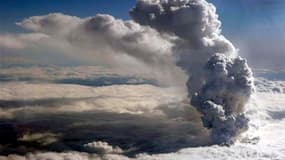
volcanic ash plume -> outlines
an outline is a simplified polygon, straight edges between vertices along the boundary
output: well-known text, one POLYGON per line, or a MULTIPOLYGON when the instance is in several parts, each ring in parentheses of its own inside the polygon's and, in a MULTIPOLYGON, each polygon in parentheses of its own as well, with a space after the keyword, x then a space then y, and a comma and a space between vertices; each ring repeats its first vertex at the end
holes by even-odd
POLYGON ((220 54, 216 54, 208 61, 205 67, 206 73, 203 86, 200 91, 192 95, 192 99, 191 104, 196 107, 199 112, 202 113, 202 120, 205 127, 212 129, 212 139, 214 143, 221 144, 225 143, 229 144, 234 142, 235 138, 243 131, 247 130, 248 126, 248 118, 246 118, 243 112, 244 107, 248 100, 251 94, 253 86, 252 72, 247 65, 245 60, 239 57, 234 59, 229 59, 224 55, 220 54))
POLYGON ((130 14, 134 20, 142 25, 146 25, 152 27, 162 34, 172 35, 173 39, 170 40, 174 43, 173 53, 177 58, 177 64, 188 74, 189 78, 187 83, 188 93, 191 100, 191 104, 201 113, 204 126, 211 129, 213 143, 220 144, 227 144, 232 143, 241 132, 247 129, 248 120, 243 113, 243 109, 249 98, 252 92, 253 86, 253 82, 252 73, 245 60, 236 55, 237 51, 230 41, 223 36, 220 29, 221 23, 218 18, 215 7, 204 0, 140 0, 131 11, 130 14))
POLYGON ((63 48, 70 47, 70 51, 75 49, 86 55, 87 59, 95 58, 100 65, 103 62, 111 66, 120 66, 125 63, 124 70, 132 72, 138 68, 145 68, 145 71, 140 71, 143 73, 150 71, 154 73, 149 76, 158 75, 163 80, 167 79, 171 82, 177 83, 180 80, 183 84, 185 75, 181 72, 181 68, 187 74, 188 78, 187 84, 188 96, 193 106, 201 113, 204 126, 211 129, 213 143, 219 144, 232 143, 240 133, 247 128, 248 120, 243 113, 244 107, 252 92, 253 85, 252 74, 245 60, 237 56, 237 50, 230 41, 225 38, 221 33, 221 22, 219 21, 215 6, 209 3, 205 0, 138 0, 134 8, 131 9, 130 14, 133 20, 125 21, 117 19, 110 15, 104 15, 100 14, 94 17, 82 18, 65 15, 57 13, 41 16, 35 16, 28 18, 17 24, 38 34, 45 35, 51 40, 64 41, 58 48, 63 48), (130 67, 130 65, 135 65, 135 67, 130 67))

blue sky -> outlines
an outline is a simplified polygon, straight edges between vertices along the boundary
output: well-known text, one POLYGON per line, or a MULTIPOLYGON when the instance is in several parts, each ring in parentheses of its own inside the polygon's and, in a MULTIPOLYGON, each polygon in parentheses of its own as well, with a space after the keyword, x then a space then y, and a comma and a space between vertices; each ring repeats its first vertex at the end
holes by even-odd
POLYGON ((134 5, 135 1, 136 0, 83 0, 85 1, 79 0, 24 0, 26 1, 20 0, 2 0, 0 3, 0 33, 11 32, 18 32, 23 31, 19 27, 15 26, 15 22, 20 21, 25 18, 31 16, 38 15, 42 15, 55 12, 65 13, 65 14, 77 16, 82 17, 94 16, 98 13, 105 13, 110 14, 118 18, 127 19, 129 18, 128 14, 128 10, 134 5))
POLYGON ((252 65, 257 68, 263 68, 284 69, 285 65, 283 61, 285 58, 285 15, 285 1, 283 0, 208 0, 213 3, 214 3, 217 8, 223 27, 223 32, 226 37, 233 41, 236 46, 240 49, 240 54, 246 57, 252 65))
MULTIPOLYGON (((251 61, 255 60, 254 64, 263 65, 276 65, 275 68, 284 63, 280 59, 285 59, 284 52, 285 48, 283 44, 285 43, 285 35, 284 31, 285 25, 285 1, 283 0, 208 0, 213 3, 214 3, 223 25, 222 24, 223 33, 241 49, 243 55, 248 57, 250 62, 251 61), (273 57, 274 61, 264 60, 273 57), (256 60, 257 51, 259 55, 259 60, 256 60)), ((93 16, 99 13, 105 13, 110 14, 117 18, 129 19, 128 12, 135 2, 135 0, 53 0, 1 0, 0 11, 0 33, 15 33, 24 32, 24 30, 14 24, 27 17, 37 15, 42 15, 55 12, 60 12, 65 14, 83 17, 93 16)))
MULTIPOLYGON (((1 19, 0 24, 0 32, 17 32, 22 31, 19 27, 15 26, 15 22, 20 21, 27 17, 37 15, 42 15, 54 12, 58 12, 83 17, 93 16, 98 13, 105 13, 110 14, 118 18, 129 19, 128 12, 130 8, 134 5, 135 1, 136 0, 83 0, 85 1, 77 0, 24 0, 26 1, 19 0, 1 0, 0 13, 1 19)), ((285 0, 208 0, 215 4, 218 12, 223 23, 223 28, 225 32, 239 31, 243 31, 253 26, 262 25, 266 25, 275 26, 281 28, 285 27, 285 19, 284 14, 285 0)))
POLYGON ((261 29, 271 29, 271 27, 282 29, 285 25, 285 19, 284 15, 285 11, 284 9, 285 5, 285 0, 209 0, 217 6, 217 11, 223 23, 223 28, 228 31, 229 30, 247 31, 249 29, 253 27, 261 29))

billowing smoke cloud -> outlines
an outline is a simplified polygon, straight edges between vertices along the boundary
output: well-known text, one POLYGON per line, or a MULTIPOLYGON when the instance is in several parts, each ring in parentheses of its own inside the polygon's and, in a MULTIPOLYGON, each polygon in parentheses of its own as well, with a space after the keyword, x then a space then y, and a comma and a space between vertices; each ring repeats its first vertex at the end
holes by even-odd
POLYGON ((110 15, 99 14, 94 17, 83 19, 79 19, 78 17, 74 17, 57 13, 41 16, 36 16, 26 19, 22 22, 17 24, 27 29, 37 32, 43 33, 66 40, 73 45, 75 45, 84 49, 96 49, 96 52, 102 55, 107 54, 116 54, 120 55, 124 54, 128 54, 146 62, 152 62, 151 65, 164 59, 160 54, 169 55, 170 51, 171 43, 160 36, 158 32, 148 27, 144 27, 132 21, 124 21, 117 19, 110 15))
POLYGON ((124 21, 109 15, 99 14, 95 17, 83 18, 65 15, 60 13, 55 13, 42 16, 35 16, 28 18, 16 24, 34 32, 46 35, 52 40, 61 41, 67 46, 71 47, 80 53, 78 56, 96 59, 97 58, 104 64, 124 64, 129 72, 130 69, 137 70, 142 67, 146 68, 153 73, 157 73, 165 77, 171 77, 177 81, 181 81, 181 69, 184 70, 188 77, 187 85, 188 95, 192 104, 197 110, 201 112, 203 121, 205 127, 212 129, 212 142, 220 144, 233 142, 240 133, 247 128, 248 119, 242 114, 244 106, 250 96, 253 87, 252 80, 252 74, 245 61, 237 56, 237 49, 221 33, 221 24, 216 13, 216 8, 205 0, 139 0, 129 14, 134 20, 124 21))
POLYGON ((248 123, 249 119, 242 113, 244 111, 244 107, 248 100, 252 92, 253 81, 252 78, 252 73, 247 65, 245 60, 239 57, 234 59, 230 59, 225 56, 226 55, 216 54, 207 62, 205 69, 207 73, 205 77, 205 82, 201 90, 193 95, 192 94, 192 99, 191 104, 196 107, 198 111, 202 113, 202 118, 204 126, 208 128, 212 129, 212 139, 214 143, 222 144, 225 143, 233 143, 236 137, 242 132, 248 129, 248 123))
POLYGON ((242 112, 244 107, 250 96, 253 88, 253 81, 251 71, 247 65, 245 60, 239 57, 236 58, 236 49, 225 37, 221 35, 220 22, 214 6, 204 0, 182 0, 178 1, 174 0, 156 0, 152 1, 148 0, 142 0, 137 2, 136 6, 131 10, 130 14, 135 21, 143 25, 151 26, 160 32, 169 34, 177 37, 174 41, 173 53, 178 57, 177 64, 190 76, 187 83, 188 89, 188 93, 191 100, 191 104, 201 113, 204 126, 212 130, 212 141, 217 144, 232 143, 241 132, 247 129, 248 120, 242 112))
MULTIPOLYGON (((140 25, 131 20, 127 21, 116 19, 113 16, 104 14, 99 14, 94 17, 84 18, 83 19, 59 13, 54 13, 46 15, 30 17, 16 24, 31 31, 48 35, 52 39, 56 39, 66 43, 73 48, 69 50, 74 50, 78 53, 75 53, 77 57, 84 58, 90 61, 90 59, 95 60, 99 64, 120 68, 129 72, 142 73, 148 73, 152 72, 152 76, 156 75, 158 77, 171 77, 171 75, 178 75, 175 77, 184 77, 180 69, 174 65, 175 61, 171 53, 171 49, 173 44, 170 40, 171 36, 161 34, 151 27, 140 25)), ((66 44, 64 47, 69 48, 66 44)))
POLYGON ((221 23, 218 19, 218 15, 216 14, 216 10, 214 6, 204 0, 188 0, 174 1, 176 0, 162 1, 158 0, 154 1, 143 0, 138 2, 135 7, 131 10, 130 14, 134 20, 143 25, 148 25, 161 32, 177 36, 174 42, 175 44, 172 49, 178 59, 178 65, 182 67, 190 76, 188 84, 188 88, 191 95, 197 91, 202 85, 201 81, 203 72, 203 66, 211 56, 217 53, 221 53, 231 57, 236 57, 236 49, 221 33, 221 28, 220 30, 221 23))

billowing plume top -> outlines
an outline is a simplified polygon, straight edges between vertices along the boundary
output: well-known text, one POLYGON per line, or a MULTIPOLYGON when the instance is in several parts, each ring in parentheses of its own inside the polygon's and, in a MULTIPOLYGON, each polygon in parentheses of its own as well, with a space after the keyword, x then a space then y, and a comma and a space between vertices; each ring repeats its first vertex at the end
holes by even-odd
POLYGON ((131 17, 140 24, 149 26, 164 34, 168 34, 176 36, 175 45, 173 48, 173 52, 178 60, 177 64, 189 74, 201 67, 208 59, 208 58, 217 53, 221 53, 231 57, 235 57, 237 52, 235 48, 230 41, 227 40, 221 33, 221 24, 216 13, 216 7, 204 0, 139 0, 135 6, 130 12, 131 17))
POLYGON ((134 8, 130 12, 131 17, 140 24, 144 25, 148 25, 161 31, 162 30, 166 32, 173 33, 182 38, 187 39, 198 39, 201 37, 206 37, 211 38, 215 36, 220 33, 220 29, 221 23, 218 18, 215 7, 211 4, 203 0, 140 0, 134 8))

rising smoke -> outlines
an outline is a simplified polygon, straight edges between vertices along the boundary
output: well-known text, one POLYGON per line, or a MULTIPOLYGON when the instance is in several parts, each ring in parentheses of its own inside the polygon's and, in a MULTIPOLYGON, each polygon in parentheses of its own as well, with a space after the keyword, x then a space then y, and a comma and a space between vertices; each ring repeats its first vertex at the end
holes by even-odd
MULTIPOLYGON (((218 144, 229 144, 235 141, 241 132, 247 129, 248 120, 243 113, 245 104, 246 104, 253 90, 253 80, 251 70, 247 65, 245 60, 237 56, 237 50, 230 41, 225 38, 221 33, 221 24, 216 13, 216 8, 205 0, 138 0, 134 8, 131 9, 130 14, 133 20, 125 21, 113 17, 113 16, 100 14, 94 17, 84 18, 75 17, 57 13, 41 16, 35 16, 28 18, 17 24, 34 32, 46 35, 50 38, 62 41, 79 50, 83 54, 92 54, 93 56, 111 64, 115 62, 121 63, 127 61, 131 58, 158 72, 163 72, 163 77, 166 70, 178 81, 177 75, 173 76, 176 72, 181 72, 177 66, 178 66, 187 74, 188 78, 187 84, 188 96, 192 104, 202 115, 202 119, 204 126, 210 129, 213 143, 218 144)), ((140 66, 126 68, 140 68, 140 66)))
POLYGON ((248 123, 249 119, 243 114, 244 107, 249 99, 250 95, 251 95, 253 86, 252 73, 247 65, 245 60, 239 57, 234 59, 230 59, 225 56, 226 55, 216 54, 207 62, 205 69, 207 73, 205 77, 203 86, 200 91, 192 95, 192 99, 191 104, 196 107, 198 111, 202 113, 202 120, 205 127, 212 129, 212 139, 214 143, 221 144, 228 144, 233 143, 236 137, 242 132, 248 129, 248 123))
POLYGON ((189 76, 187 84, 188 92, 191 103, 202 115, 202 119, 204 126, 210 129, 213 143, 218 144, 229 144, 234 142, 237 136, 248 128, 248 120, 243 113, 245 104, 246 104, 253 90, 253 82, 252 73, 245 60, 236 56, 237 52, 235 48, 221 33, 221 23, 218 19, 215 7, 204 0, 153 0, 142 0, 137 2, 136 6, 131 10, 130 14, 136 22, 153 27, 158 31, 162 33, 166 33, 177 37, 174 41, 173 53, 178 57, 177 63, 189 76))

